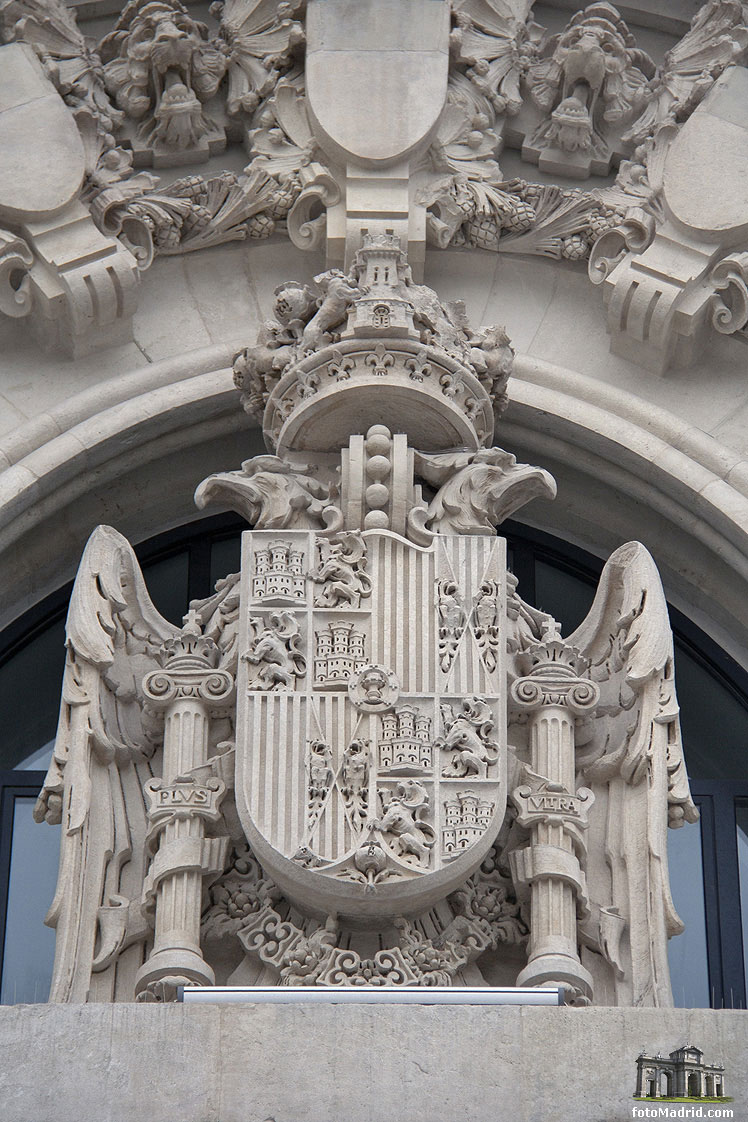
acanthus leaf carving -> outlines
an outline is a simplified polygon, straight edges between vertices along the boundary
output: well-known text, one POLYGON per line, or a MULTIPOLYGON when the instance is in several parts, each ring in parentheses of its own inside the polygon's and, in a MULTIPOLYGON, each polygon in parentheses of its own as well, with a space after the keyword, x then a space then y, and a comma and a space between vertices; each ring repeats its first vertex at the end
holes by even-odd
POLYGON ((685 120, 698 106, 727 66, 744 61, 748 47, 748 18, 744 4, 737 0, 707 0, 693 18, 688 32, 665 56, 664 63, 652 83, 646 107, 624 134, 623 139, 639 144, 654 136, 660 126, 685 120))
POLYGON ((542 29, 530 19, 532 0, 512 0, 508 3, 494 1, 460 0, 452 6, 455 24, 451 36, 451 46, 457 62, 468 67, 466 74, 470 81, 481 94, 489 99, 496 114, 516 115, 522 104, 521 80, 528 70, 535 57, 542 29))
POLYGON ((302 6, 300 0, 269 5, 259 0, 220 0, 211 6, 211 14, 220 19, 219 38, 225 45, 227 82, 226 104, 229 115, 251 114, 258 106, 261 99, 272 93, 281 71, 290 68, 296 49, 304 45, 304 29, 299 22, 291 18, 302 6))

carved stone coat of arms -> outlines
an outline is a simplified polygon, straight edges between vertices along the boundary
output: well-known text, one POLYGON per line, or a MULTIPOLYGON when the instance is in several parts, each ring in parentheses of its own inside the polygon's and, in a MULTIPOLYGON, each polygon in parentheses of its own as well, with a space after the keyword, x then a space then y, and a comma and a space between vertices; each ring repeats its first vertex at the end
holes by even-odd
POLYGON ((339 915, 384 917, 417 912, 457 888, 480 865, 490 849, 506 810, 506 614, 504 542, 496 537, 437 537, 429 547, 415 545, 385 529, 323 537, 310 533, 248 532, 244 538, 239 639, 236 794, 238 813, 256 856, 288 894, 339 915))
POLYGON ((36 816, 64 824, 59 883, 48 920, 58 931, 52 1000, 170 1000, 184 984, 243 983, 322 985, 558 985, 578 1004, 670 1004, 666 940, 682 928, 668 893, 666 829, 695 818, 681 753, 668 615, 655 563, 639 543, 624 545, 608 560, 589 616, 565 639, 553 618, 523 602, 496 526, 528 501, 555 495, 553 478, 492 444, 495 421, 505 408, 512 352, 502 328, 470 329, 461 304, 443 305, 432 290, 414 283, 396 234, 367 234, 348 274, 331 269, 310 286, 289 282, 276 290, 275 317, 235 360, 234 375, 246 411, 262 424, 268 452, 201 483, 195 501, 232 507, 247 519, 240 572, 220 580, 212 597, 192 604, 181 629, 165 621, 151 604, 131 546, 110 527, 94 531, 82 560, 68 616, 68 653, 57 743, 36 816))

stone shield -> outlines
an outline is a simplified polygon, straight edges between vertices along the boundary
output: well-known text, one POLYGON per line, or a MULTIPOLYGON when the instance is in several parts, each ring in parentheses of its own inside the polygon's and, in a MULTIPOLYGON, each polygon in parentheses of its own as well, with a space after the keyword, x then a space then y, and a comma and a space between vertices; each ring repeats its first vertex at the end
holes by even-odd
POLYGON ((481 864, 503 821, 506 807, 505 542, 495 537, 436 537, 427 549, 388 531, 318 535, 304 531, 254 531, 243 535, 236 755, 236 802, 245 833, 263 866, 291 899, 307 910, 363 919, 418 913, 457 888, 481 864))
POLYGON ((11 44, 3 49, 3 71, 0 86, 0 152, 7 154, 0 162, 0 219, 12 223, 19 223, 57 212, 74 200, 82 182, 85 169, 83 145, 74 117, 45 75, 41 65, 30 47, 23 44, 11 44))
POLYGON ((445 103, 447 93, 450 17, 449 4, 438 0, 409 0, 407 25, 397 18, 392 0, 358 0, 355 5, 346 0, 311 0, 307 9, 307 39, 306 72, 307 98, 313 125, 321 142, 336 151, 342 160, 378 165, 406 157, 434 128, 445 103))

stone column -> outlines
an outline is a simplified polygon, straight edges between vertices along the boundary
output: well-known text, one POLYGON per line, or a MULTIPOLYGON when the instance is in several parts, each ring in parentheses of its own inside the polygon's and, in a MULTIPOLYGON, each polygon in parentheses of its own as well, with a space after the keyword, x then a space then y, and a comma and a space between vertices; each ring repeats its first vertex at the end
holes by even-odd
POLYGON ((225 862, 228 837, 206 837, 208 825, 220 821, 219 805, 226 789, 218 778, 199 784, 192 773, 207 762, 211 713, 230 704, 234 694, 234 679, 228 671, 216 669, 219 653, 214 641, 202 635, 192 612, 180 635, 164 644, 161 651, 163 670, 151 671, 144 680, 144 691, 151 707, 164 711, 163 778, 151 780, 144 786, 149 799, 150 847, 155 853, 145 884, 145 908, 154 914, 154 942, 152 952, 138 973, 135 990, 139 1000, 163 1000, 167 979, 173 989, 176 983, 214 984, 213 970, 203 960, 200 943, 203 877, 220 875, 225 862))
POLYGON ((521 986, 563 985, 571 1001, 586 1004, 592 997, 592 978, 580 962, 578 950, 577 915, 587 910, 585 878, 581 863, 586 855, 584 832, 594 796, 587 788, 575 789, 575 720, 592 712, 600 696, 597 686, 584 676, 588 664, 578 651, 562 642, 556 623, 549 623, 541 641, 532 645, 525 656, 530 672, 512 685, 512 699, 516 708, 529 714, 530 728, 531 768, 527 769, 528 783, 517 788, 512 797, 519 810, 518 822, 531 831, 531 845, 512 854, 513 873, 519 887, 529 891, 531 917, 528 962, 516 981, 521 986))

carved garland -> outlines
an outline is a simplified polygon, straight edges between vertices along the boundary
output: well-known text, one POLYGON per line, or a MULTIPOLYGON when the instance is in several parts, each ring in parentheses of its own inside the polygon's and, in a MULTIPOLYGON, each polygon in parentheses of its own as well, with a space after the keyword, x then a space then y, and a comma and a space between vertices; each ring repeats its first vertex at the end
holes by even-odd
MULTIPOLYGON (((304 37, 299 0, 267 6, 256 0, 233 0, 210 8, 218 27, 195 21, 178 0, 131 0, 111 33, 93 50, 62 0, 1 0, 0 31, 4 40, 30 43, 75 116, 87 156, 83 196, 102 232, 118 235, 145 269, 155 254, 182 253, 238 239, 265 239, 284 223, 297 245, 318 246, 326 218, 312 217, 315 205, 332 206, 339 190, 322 162, 306 116, 302 64, 304 37), (160 190, 154 176, 134 170, 132 163, 162 166, 202 160, 236 141, 244 144, 251 160, 243 175, 190 176, 160 190)), ((709 0, 658 69, 638 46, 618 12, 608 3, 594 3, 572 17, 562 32, 554 36, 533 21, 525 0, 462 0, 453 4, 452 61, 448 99, 429 154, 431 170, 418 198, 427 208, 428 240, 435 246, 459 245, 577 261, 587 257, 596 239, 619 226, 631 204, 657 215, 657 193, 648 185, 648 168, 660 129, 678 130, 728 65, 745 59, 748 31, 743 6, 730 0, 709 0), (615 187, 588 191, 503 179, 495 157, 502 144, 520 137, 523 157, 553 172, 576 175, 603 172, 621 159, 615 187)), ((725 319, 720 307, 716 316, 718 329, 725 319)))

